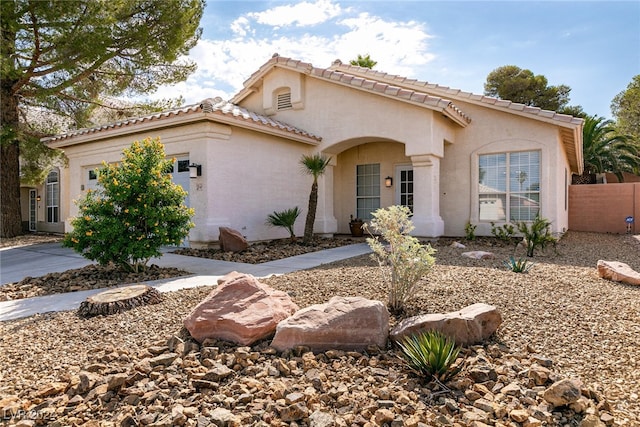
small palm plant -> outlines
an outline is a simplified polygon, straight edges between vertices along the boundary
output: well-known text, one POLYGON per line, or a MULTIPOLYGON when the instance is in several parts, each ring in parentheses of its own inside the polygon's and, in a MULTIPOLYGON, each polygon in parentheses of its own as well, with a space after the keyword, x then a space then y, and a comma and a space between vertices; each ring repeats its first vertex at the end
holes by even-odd
POLYGON ((294 231, 294 225, 297 219, 301 212, 297 205, 295 208, 287 209, 283 211, 274 211, 273 213, 268 215, 267 219, 266 224, 275 227, 282 227, 286 229, 290 234, 290 238, 292 242, 296 242, 296 237, 294 231))
POLYGON ((510 258, 503 263, 507 268, 513 272, 518 273, 526 273, 532 268, 535 263, 529 262, 525 259, 519 258, 516 260, 514 256, 510 256, 510 258))
POLYGON ((411 368, 424 375, 431 381, 433 380, 441 385, 452 378, 460 372, 460 368, 454 368, 453 365, 459 355, 460 349, 451 338, 437 331, 429 331, 417 332, 411 335, 407 335, 397 342, 403 352, 403 356, 411 368))

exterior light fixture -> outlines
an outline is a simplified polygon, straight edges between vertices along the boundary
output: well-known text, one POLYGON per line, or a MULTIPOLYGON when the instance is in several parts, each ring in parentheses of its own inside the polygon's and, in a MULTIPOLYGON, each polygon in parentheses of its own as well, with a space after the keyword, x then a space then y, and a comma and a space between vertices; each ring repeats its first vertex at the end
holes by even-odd
POLYGON ((389 188, 392 187, 393 183, 393 181, 392 177, 388 176, 385 179, 385 187, 389 188))
POLYGON ((194 179, 202 175, 202 165, 193 163, 192 162, 189 166, 189 168, 190 178, 194 179))
POLYGON ((41 200, 41 195, 37 195, 36 199, 39 203, 41 200))

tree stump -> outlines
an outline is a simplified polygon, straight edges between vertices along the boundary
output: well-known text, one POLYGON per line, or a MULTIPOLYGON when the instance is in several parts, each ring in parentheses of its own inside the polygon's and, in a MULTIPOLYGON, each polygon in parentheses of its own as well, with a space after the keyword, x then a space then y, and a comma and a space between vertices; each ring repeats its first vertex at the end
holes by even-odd
POLYGON ((100 315, 109 315, 125 311, 135 307, 150 304, 155 304, 161 302, 162 298, 160 292, 150 286, 141 284, 108 290, 89 297, 82 302, 78 310, 78 315, 84 317, 90 317, 100 315))

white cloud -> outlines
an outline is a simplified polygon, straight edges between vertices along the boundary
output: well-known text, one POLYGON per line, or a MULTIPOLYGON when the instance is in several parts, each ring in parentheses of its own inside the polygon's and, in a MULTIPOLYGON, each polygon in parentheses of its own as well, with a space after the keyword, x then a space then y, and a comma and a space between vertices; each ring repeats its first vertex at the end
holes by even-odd
POLYGON ((197 63, 198 69, 186 82, 159 90, 153 98, 183 96, 188 103, 195 103, 205 98, 219 96, 228 100, 241 89, 244 82, 277 52, 281 56, 302 60, 319 67, 329 67, 334 60, 339 59, 346 63, 360 54, 369 54, 378 64, 375 68, 390 73, 415 78, 416 71, 436 57, 428 49, 428 41, 431 37, 422 24, 414 21, 393 21, 364 13, 350 16, 353 12, 327 0, 320 0, 314 3, 304 2, 291 6, 279 6, 266 11, 238 16, 229 25, 234 35, 227 39, 201 39, 189 54, 189 58, 197 63), (328 27, 324 26, 288 31, 285 36, 277 34, 272 27, 264 36, 257 37, 266 25, 277 27, 287 22, 310 25, 311 21, 321 22, 331 18, 328 27), (336 19, 341 12, 346 14, 336 19))
POLYGON ((254 33, 251 29, 249 20, 246 17, 242 16, 233 21, 231 25, 231 29, 233 33, 237 36, 242 37, 246 36, 248 32, 254 33))
POLYGON ((248 16, 255 19, 259 24, 271 26, 277 28, 293 25, 300 27, 317 25, 340 15, 342 12, 340 5, 333 3, 329 0, 318 0, 313 3, 305 1, 296 4, 279 6, 262 12, 257 12, 249 13, 248 16))

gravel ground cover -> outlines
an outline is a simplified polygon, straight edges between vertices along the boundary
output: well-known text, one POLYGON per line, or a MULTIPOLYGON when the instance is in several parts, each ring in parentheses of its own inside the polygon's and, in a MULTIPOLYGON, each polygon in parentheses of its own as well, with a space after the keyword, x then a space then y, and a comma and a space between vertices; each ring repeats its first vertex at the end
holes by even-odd
MULTIPOLYGON (((513 247, 482 239, 476 242, 465 242, 467 249, 452 248, 448 238, 435 241, 437 264, 407 308, 407 314, 454 311, 478 301, 498 306, 504 320, 495 337, 483 347, 466 350, 469 356, 476 359, 496 352, 495 363, 504 365, 513 359, 526 366, 529 355, 538 355, 553 361, 553 369, 563 376, 580 378, 587 387, 607 399, 607 408, 614 418, 602 418, 607 425, 640 426, 640 288, 599 279, 595 266, 598 259, 621 261, 640 271, 640 242, 638 237, 568 232, 556 247, 534 257, 535 266, 528 274, 517 274, 506 270, 501 262, 513 253, 513 247), (496 253, 494 260, 474 260, 461 257, 461 251, 486 250, 496 253)), ((72 312, 53 313, 0 323, 0 402, 17 401, 23 406, 36 405, 51 409, 64 423, 51 425, 134 425, 115 420, 118 412, 106 403, 114 402, 113 393, 97 407, 88 401, 77 406, 75 415, 68 411, 69 402, 57 403, 41 387, 47 384, 74 384, 79 373, 92 369, 104 376, 125 372, 148 358, 173 335, 181 335, 182 319, 212 288, 205 287, 169 293, 159 305, 141 307, 118 315, 81 320, 72 312)), ((405 417, 404 425, 411 425, 411 411, 424 419, 425 425, 446 425, 442 407, 424 407, 426 399, 389 348, 378 355, 343 355, 335 361, 316 361, 328 385, 343 386, 355 397, 349 377, 360 387, 367 369, 352 370, 358 364, 377 365, 389 375, 373 375, 376 389, 391 393, 372 397, 375 405, 408 395, 410 408, 393 409, 405 417)), ((386 300, 376 263, 366 255, 311 269, 266 279, 265 283, 290 293, 300 307, 323 302, 335 295, 355 296, 386 300)), ((282 413, 265 403, 260 413, 280 414, 280 418, 262 415, 262 424, 254 422, 256 415, 242 401, 242 391, 254 390, 245 383, 252 376, 266 387, 276 387, 249 369, 240 367, 240 374, 219 388, 233 404, 219 395, 193 390, 180 406, 194 405, 203 415, 223 406, 245 415, 241 425, 310 425, 305 421, 283 421, 282 413)), ((338 417, 335 425, 376 425, 376 411, 364 408, 356 414, 343 413, 337 396, 329 411, 338 417)), ((301 357, 270 354, 264 345, 249 349, 260 354, 256 362, 275 365, 274 358, 282 357, 291 365, 304 366, 301 357)), ((159 414, 172 399, 164 401, 134 406, 147 416, 148 425, 158 425, 159 414)), ((561 414, 544 424, 576 426, 582 417, 571 418, 561 414)), ((183 411, 186 415, 185 425, 200 425, 190 411, 183 411)), ((527 425, 510 420, 498 425, 518 426, 527 425)), ((473 425, 472 421, 455 418, 459 425, 473 425)), ((304 384, 306 371, 292 382, 304 384)), ((467 397, 463 396, 456 403, 464 406, 467 397)), ((271 396, 268 401, 279 402, 278 396, 271 396)), ((155 378, 160 382, 162 372, 158 371, 155 378)), ((151 371, 146 384, 155 377, 151 371)), ((181 363, 189 365, 189 355, 181 363)))

